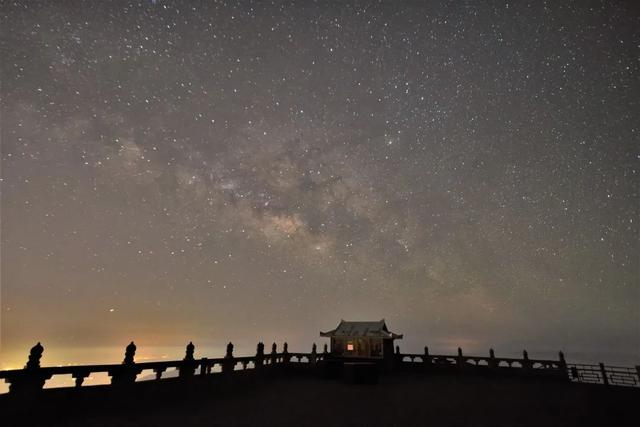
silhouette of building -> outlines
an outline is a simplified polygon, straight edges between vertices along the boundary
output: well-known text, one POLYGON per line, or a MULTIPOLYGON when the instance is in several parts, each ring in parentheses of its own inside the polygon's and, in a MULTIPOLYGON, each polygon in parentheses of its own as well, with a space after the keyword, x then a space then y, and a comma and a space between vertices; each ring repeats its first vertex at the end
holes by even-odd
POLYGON ((326 332, 320 332, 320 337, 329 337, 331 341, 331 354, 336 356, 360 358, 387 359, 393 357, 393 341, 396 339, 401 339, 404 335, 390 332, 386 325, 385 320, 383 319, 379 321, 349 321, 341 320, 338 326, 333 330, 326 332))

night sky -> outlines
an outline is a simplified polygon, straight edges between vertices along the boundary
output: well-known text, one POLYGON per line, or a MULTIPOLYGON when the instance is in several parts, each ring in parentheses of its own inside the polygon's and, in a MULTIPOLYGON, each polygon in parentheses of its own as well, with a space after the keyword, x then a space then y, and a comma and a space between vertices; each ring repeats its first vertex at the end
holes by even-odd
POLYGON ((2 366, 24 365, 29 347, 39 340, 45 345, 44 363, 79 362, 82 349, 117 348, 116 356, 97 357, 96 362, 119 362, 130 339, 142 347, 177 346, 170 358, 179 359, 189 339, 207 356, 201 347, 220 348, 232 339, 239 353, 252 354, 256 342, 289 341, 291 351, 309 351, 320 330, 333 329, 340 320, 387 320, 390 330, 406 335, 398 344, 407 351, 453 352, 460 345, 469 353, 507 355, 527 348, 532 357, 565 351, 569 361, 637 364, 640 355, 639 132, 640 10, 633 1, 389 2, 305 1, 195 2, 1 1, 1 158, 2 366))

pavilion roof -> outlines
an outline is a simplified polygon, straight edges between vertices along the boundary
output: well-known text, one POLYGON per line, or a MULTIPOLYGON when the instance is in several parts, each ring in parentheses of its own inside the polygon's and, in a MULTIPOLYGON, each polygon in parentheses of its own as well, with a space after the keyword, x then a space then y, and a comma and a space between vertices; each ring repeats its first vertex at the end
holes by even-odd
POLYGON ((377 337, 391 339, 401 339, 404 335, 390 332, 387 327, 384 319, 377 321, 349 321, 341 320, 338 326, 333 330, 325 332, 320 332, 320 337, 377 337))

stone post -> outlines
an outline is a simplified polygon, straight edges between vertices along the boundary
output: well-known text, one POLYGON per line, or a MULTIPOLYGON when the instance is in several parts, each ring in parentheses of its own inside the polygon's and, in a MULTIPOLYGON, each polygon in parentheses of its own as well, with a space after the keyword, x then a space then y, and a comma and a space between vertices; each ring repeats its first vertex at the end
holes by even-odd
POLYGON ((230 342, 229 341, 226 348, 226 352, 222 366, 222 372, 224 373, 228 373, 233 372, 235 365, 235 363, 233 353, 234 345, 230 342))
POLYGON ((312 348, 311 355, 310 353, 309 361, 310 365, 315 366, 317 361, 317 347, 315 343, 313 343, 312 348))
POLYGON ((563 351, 559 351, 559 359, 557 371, 557 375, 559 379, 563 379, 567 381, 571 381, 571 379, 569 375, 569 372, 563 351))
POLYGON ((567 366, 564 354, 561 350, 559 353, 559 368, 563 370, 566 370, 567 366))
POLYGON ((257 345, 256 355, 255 360, 255 365, 256 369, 259 369, 263 367, 264 359, 264 344, 260 341, 257 345))
POLYGON ((179 369, 179 376, 184 378, 185 377, 190 377, 194 375, 196 367, 194 356, 194 352, 195 348, 194 344, 191 341, 186 347, 185 356, 182 365, 179 369))
POLYGON ((399 345, 395 345, 395 352, 391 361, 391 368, 394 369, 400 369, 402 366, 402 360, 403 358, 400 352, 400 350, 399 345))
POLYGON ((428 346, 425 346, 424 348, 424 352, 423 363, 426 365, 430 365, 431 363, 431 356, 429 355, 429 351, 428 346))
POLYGON ((31 348, 25 368, 17 373, 7 377, 5 380, 10 384, 9 389, 9 393, 13 395, 22 395, 29 396, 41 391, 46 381, 51 378, 52 374, 45 374, 40 367, 40 362, 44 349, 39 341, 36 345, 31 348))
POLYGON ((288 351, 288 344, 286 341, 283 345, 283 354, 282 352, 283 358, 283 363, 286 365, 288 365, 290 361, 290 355, 288 351))
POLYGON ((530 371, 532 367, 532 364, 528 356, 528 352, 525 350, 523 350, 523 355, 522 366, 523 370, 528 371, 530 371))
POLYGON ((463 368, 465 364, 465 361, 462 350, 460 347, 458 347, 457 352, 457 365, 459 368, 463 368))
POLYGON ((120 386, 125 385, 129 385, 135 383, 136 378, 142 369, 138 368, 135 363, 135 355, 137 348, 134 342, 132 340, 125 350, 125 357, 120 367, 113 369, 107 373, 111 376, 111 384, 120 386))
POLYGON ((272 345, 272 350, 270 355, 271 359, 271 364, 274 365, 277 363, 277 344, 274 342, 272 345))
POLYGON ((495 357, 495 354, 494 349, 491 348, 489 351, 489 357, 490 359, 488 364, 491 369, 495 369, 498 367, 498 363, 495 357))
POLYGON ((326 342, 323 347, 323 353, 324 355, 328 354, 328 346, 326 342))

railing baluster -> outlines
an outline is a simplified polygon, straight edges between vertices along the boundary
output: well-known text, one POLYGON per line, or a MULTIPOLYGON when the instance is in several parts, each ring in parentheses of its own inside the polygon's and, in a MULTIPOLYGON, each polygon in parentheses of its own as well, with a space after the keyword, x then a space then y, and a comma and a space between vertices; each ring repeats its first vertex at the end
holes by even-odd
POLYGON ((75 380, 75 387, 79 389, 82 385, 84 381, 84 379, 90 375, 90 372, 83 370, 78 370, 73 373, 72 374, 72 378, 76 379, 75 380))
POLYGON ((166 367, 157 367, 159 368, 155 368, 154 371, 156 376, 155 380, 159 380, 162 378, 162 374, 166 371, 166 367))
POLYGON ((609 385, 609 381, 607 375, 607 374, 604 363, 599 363, 600 370, 602 377, 603 384, 606 386, 609 385))
POLYGON ((208 371, 208 359, 205 357, 204 356, 201 360, 200 365, 201 369, 200 371, 200 375, 203 377, 207 375, 208 371))

